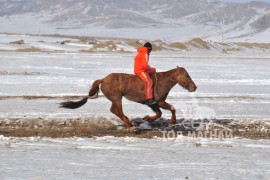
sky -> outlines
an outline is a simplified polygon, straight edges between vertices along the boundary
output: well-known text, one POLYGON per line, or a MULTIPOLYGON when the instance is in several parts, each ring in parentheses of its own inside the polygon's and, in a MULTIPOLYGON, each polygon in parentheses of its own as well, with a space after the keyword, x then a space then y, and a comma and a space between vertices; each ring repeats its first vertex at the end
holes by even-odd
MULTIPOLYGON (((270 3, 270 0, 217 0, 219 1, 230 2, 243 3, 253 1, 262 1, 270 3)), ((19 1, 24 1, 22 0, 16 0, 19 1)))
MULTIPOLYGON (((220 0, 218 1, 230 2, 243 3, 247 2, 254 1, 254 0, 220 0)), ((262 1, 270 3, 270 0, 256 0, 257 1, 262 1)))

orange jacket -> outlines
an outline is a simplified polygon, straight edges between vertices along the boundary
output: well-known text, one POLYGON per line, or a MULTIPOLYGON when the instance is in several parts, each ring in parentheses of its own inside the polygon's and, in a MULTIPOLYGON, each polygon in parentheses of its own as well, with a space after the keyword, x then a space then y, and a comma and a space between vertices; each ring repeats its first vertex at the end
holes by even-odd
POLYGON ((135 56, 134 61, 134 73, 138 75, 139 74, 142 72, 146 72, 149 71, 151 73, 155 72, 155 68, 151 68, 148 64, 149 60, 149 56, 147 48, 143 46, 142 46, 137 49, 138 54, 135 56))

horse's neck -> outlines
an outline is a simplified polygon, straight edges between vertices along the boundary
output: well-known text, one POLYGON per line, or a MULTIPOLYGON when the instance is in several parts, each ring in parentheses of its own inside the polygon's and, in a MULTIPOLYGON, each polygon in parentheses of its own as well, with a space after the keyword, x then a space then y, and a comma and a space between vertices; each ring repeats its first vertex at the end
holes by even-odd
POLYGON ((177 76, 174 70, 172 70, 170 71, 164 72, 163 75, 162 80, 163 78, 163 80, 166 84, 166 86, 169 90, 175 86, 177 82, 176 76, 177 78, 177 76))
POLYGON ((176 77, 177 77, 175 72, 173 70, 165 72, 159 73, 158 72, 157 85, 157 98, 162 98, 166 97, 171 89, 175 86, 177 82, 176 77))

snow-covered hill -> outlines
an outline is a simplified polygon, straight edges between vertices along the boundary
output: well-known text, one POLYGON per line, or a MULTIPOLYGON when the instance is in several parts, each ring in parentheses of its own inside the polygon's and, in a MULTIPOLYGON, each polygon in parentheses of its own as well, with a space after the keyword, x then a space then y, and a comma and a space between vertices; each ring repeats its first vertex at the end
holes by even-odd
POLYGON ((247 3, 228 3, 212 0, 139 0, 135 1, 131 0, 120 1, 112 0, 104 0, 100 1, 90 0, 71 0, 67 1, 57 0, 0 0, 0 32, 33 33, 37 34, 42 33, 75 34, 93 36, 113 36, 135 38, 140 38, 161 39, 183 41, 189 40, 198 37, 203 39, 219 41, 242 41, 265 42, 270 35, 270 3, 256 1, 247 3))
MULTIPOLYGON (((147 40, 123 38, 103 37, 72 36, 64 35, 55 35, 13 34, 0 34, 0 51, 7 52, 42 52, 65 53, 73 52, 80 53, 129 53, 136 53, 137 48, 145 43, 147 40)), ((188 53, 204 53, 208 54, 210 53, 226 55, 244 53, 259 53, 260 55, 264 54, 269 56, 270 50, 270 43, 258 43, 236 42, 229 42, 231 43, 221 42, 205 41, 199 38, 195 38, 191 40, 180 42, 181 41, 174 42, 159 40, 155 40, 151 41, 155 54, 159 52, 163 54, 166 52, 170 54, 188 53)))

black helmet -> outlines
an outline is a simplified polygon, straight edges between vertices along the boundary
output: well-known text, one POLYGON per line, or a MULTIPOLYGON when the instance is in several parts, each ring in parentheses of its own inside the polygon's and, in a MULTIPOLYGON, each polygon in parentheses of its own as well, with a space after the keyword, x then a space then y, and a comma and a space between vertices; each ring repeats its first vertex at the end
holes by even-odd
POLYGON ((150 42, 146 42, 144 45, 144 47, 146 47, 150 52, 152 49, 152 44, 150 42))

